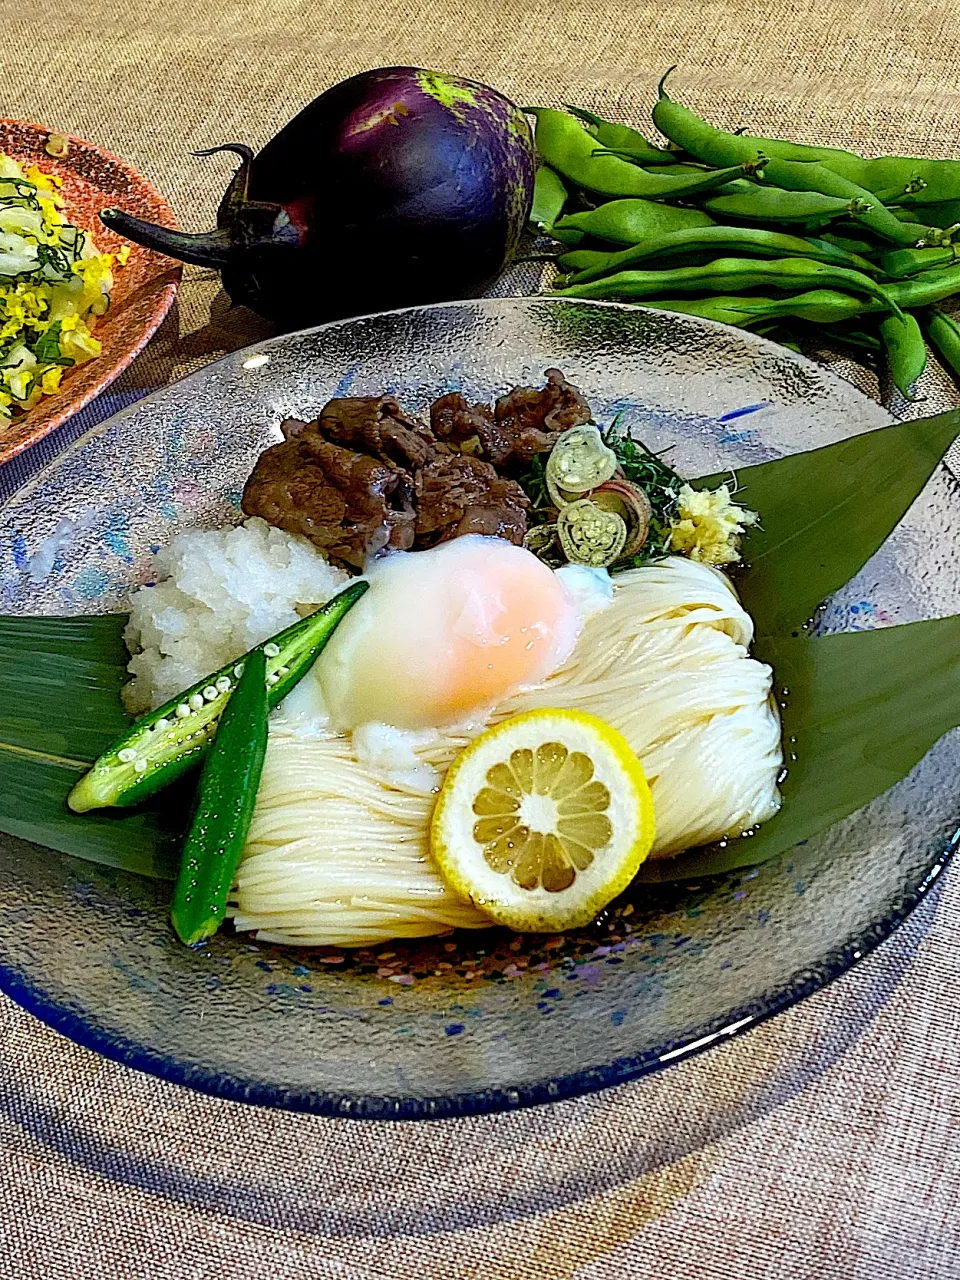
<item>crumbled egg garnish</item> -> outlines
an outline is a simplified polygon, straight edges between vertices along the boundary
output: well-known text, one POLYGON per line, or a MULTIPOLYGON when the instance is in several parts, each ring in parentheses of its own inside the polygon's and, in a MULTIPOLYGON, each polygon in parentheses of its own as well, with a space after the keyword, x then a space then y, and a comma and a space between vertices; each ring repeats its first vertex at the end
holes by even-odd
POLYGON ((758 514, 733 502, 733 489, 728 483, 715 490, 695 490, 689 485, 683 485, 678 493, 675 513, 672 519, 667 549, 696 561, 717 566, 740 562, 739 536, 749 527, 755 526, 759 520, 758 514))
POLYGON ((0 153, 0 429, 17 413, 32 409, 43 396, 57 393, 65 369, 100 356, 101 344, 93 332, 99 317, 108 309, 115 255, 99 253, 89 233, 70 224, 63 213, 62 180, 32 166, 25 172, 15 160, 0 153))

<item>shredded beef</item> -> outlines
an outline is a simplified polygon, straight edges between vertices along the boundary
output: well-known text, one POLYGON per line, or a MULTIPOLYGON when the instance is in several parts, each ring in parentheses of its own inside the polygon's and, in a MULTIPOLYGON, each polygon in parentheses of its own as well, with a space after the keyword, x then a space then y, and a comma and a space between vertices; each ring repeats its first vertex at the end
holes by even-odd
POLYGON ((424 424, 403 415, 396 400, 389 396, 333 399, 322 409, 318 425, 321 433, 334 443, 372 455, 383 462, 410 469, 422 466, 432 457, 435 446, 434 436, 424 424))
POLYGON ((503 538, 518 545, 522 543, 526 530, 526 512, 530 500, 516 481, 500 478, 492 465, 472 456, 460 454, 439 454, 417 473, 416 488, 417 517, 415 547, 425 548, 456 537, 473 534, 503 538))
POLYGON ((495 466, 503 466, 510 460, 513 447, 512 439, 495 420, 493 411, 489 406, 478 404, 471 406, 459 392, 450 392, 431 404, 430 419, 432 430, 438 439, 457 445, 470 445, 476 441, 475 453, 495 466))
POLYGON ((498 429, 512 441, 510 462, 528 463, 536 454, 550 450, 560 433, 568 428, 588 423, 592 417, 589 405, 578 389, 568 382, 559 370, 549 368, 546 372, 547 382, 543 388, 518 387, 496 401, 495 418, 498 429))
POLYGON ((242 509, 246 515, 259 516, 274 526, 306 537, 327 556, 361 571, 369 558, 388 548, 409 550, 413 545, 416 515, 413 504, 413 481, 408 472, 394 465, 330 442, 317 429, 318 424, 292 421, 283 426, 286 439, 261 454, 243 490, 242 509))
POLYGON ((557 370, 547 370, 547 384, 541 389, 518 387, 491 407, 468 403, 460 393, 445 394, 430 407, 430 426, 403 414, 392 396, 333 399, 312 423, 290 420, 283 424, 284 441, 262 453, 243 491, 242 509, 292 533, 304 535, 325 554, 356 570, 384 549, 422 549, 471 532, 523 543, 529 499, 519 484, 501 474, 529 461, 535 454, 550 449, 561 431, 590 420, 590 410, 580 392, 557 370))
POLYGON ((591 416, 589 406, 579 391, 567 382, 560 370, 547 370, 547 382, 543 388, 518 387, 498 400, 494 409, 482 404, 469 404, 463 395, 454 391, 435 401, 430 410, 431 428, 438 439, 461 445, 475 443, 475 451, 480 458, 507 472, 529 462, 534 455, 551 449, 558 435, 567 428, 588 422, 591 416))

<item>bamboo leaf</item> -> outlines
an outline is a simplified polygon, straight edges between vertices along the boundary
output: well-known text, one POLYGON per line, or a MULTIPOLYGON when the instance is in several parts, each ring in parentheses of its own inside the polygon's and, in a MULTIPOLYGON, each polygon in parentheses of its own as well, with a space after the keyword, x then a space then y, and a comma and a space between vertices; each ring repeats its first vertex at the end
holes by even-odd
MULTIPOLYGON (((737 470, 738 502, 760 513, 762 527, 751 531, 744 547, 748 565, 735 581, 746 608, 754 617, 757 636, 789 635, 812 616, 819 605, 851 578, 881 546, 919 494, 960 430, 960 410, 954 409, 940 415, 893 424, 820 448, 737 470)), ((730 476, 727 472, 694 481, 698 488, 712 488, 730 476)))
POLYGON ((126 615, 99 615, 70 618, 42 617, 0 617, 0 829, 55 850, 149 876, 175 878, 190 792, 183 792, 183 804, 173 803, 169 792, 162 807, 127 813, 99 811, 79 819, 65 808, 66 794, 93 760, 129 723, 119 699, 129 656, 121 639, 126 615))
POLYGON ((126 615, 93 615, 73 618, 0 616, 0 753, 13 745, 72 760, 91 760, 129 724, 119 699, 129 657, 122 639, 126 615))
POLYGON ((767 640, 761 657, 773 664, 779 686, 789 690, 783 712, 784 740, 797 759, 789 761, 781 812, 750 838, 733 840, 724 848, 713 846, 641 867, 642 880, 674 880, 708 875, 761 862, 817 834, 867 804, 903 778, 944 733, 960 725, 960 615, 887 628, 808 639, 767 640))
POLYGON ((40 757, 13 757, 5 751, 0 757, 3 785, 0 789, 0 830, 72 856, 156 878, 175 879, 190 801, 188 790, 179 804, 169 791, 161 808, 130 812, 103 810, 79 817, 66 810, 66 795, 87 766, 74 767, 40 757))

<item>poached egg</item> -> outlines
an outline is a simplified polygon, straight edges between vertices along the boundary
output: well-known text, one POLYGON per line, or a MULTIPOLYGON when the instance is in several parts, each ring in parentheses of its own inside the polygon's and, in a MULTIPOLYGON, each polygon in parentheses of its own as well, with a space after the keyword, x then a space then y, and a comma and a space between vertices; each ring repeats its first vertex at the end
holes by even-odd
MULTIPOLYGON (((564 584, 563 570, 556 573, 529 551, 500 539, 470 535, 415 553, 397 552, 375 562, 367 574, 371 588, 341 623, 315 667, 332 726, 342 732, 374 721, 408 730, 457 725, 473 721, 514 689, 539 683, 569 659, 587 614, 595 610, 584 598, 584 582, 564 584)), ((607 596, 607 590, 597 577, 592 595, 607 596)))

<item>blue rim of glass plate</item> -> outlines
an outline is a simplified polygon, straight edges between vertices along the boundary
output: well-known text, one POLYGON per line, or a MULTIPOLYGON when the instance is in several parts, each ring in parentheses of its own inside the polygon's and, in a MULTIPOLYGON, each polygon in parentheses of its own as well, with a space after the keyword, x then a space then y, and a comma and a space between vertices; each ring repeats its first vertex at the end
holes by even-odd
POLYGON ((514 1087, 502 1087, 422 1098, 340 1093, 285 1088, 211 1071, 201 1065, 167 1057, 143 1044, 103 1029, 55 1002, 13 967, 0 962, 0 990, 31 1014, 76 1043, 131 1068, 214 1097, 242 1103, 330 1117, 387 1121, 445 1119, 509 1111, 565 1100, 638 1079, 718 1045, 793 1006, 844 974, 884 942, 926 897, 960 845, 960 827, 929 865, 920 882, 908 891, 883 918, 826 955, 817 964, 797 970, 788 982, 761 1000, 751 1001, 656 1048, 564 1075, 514 1087))

